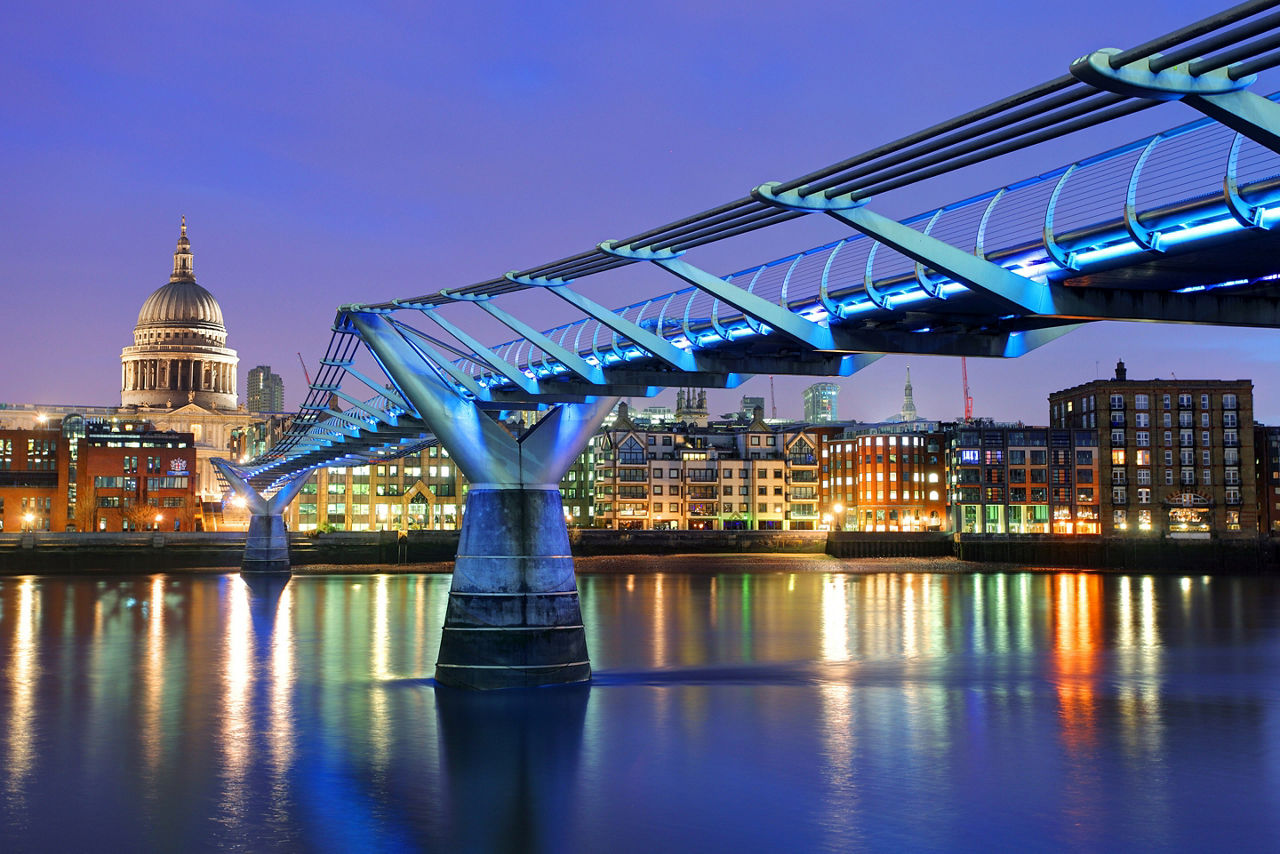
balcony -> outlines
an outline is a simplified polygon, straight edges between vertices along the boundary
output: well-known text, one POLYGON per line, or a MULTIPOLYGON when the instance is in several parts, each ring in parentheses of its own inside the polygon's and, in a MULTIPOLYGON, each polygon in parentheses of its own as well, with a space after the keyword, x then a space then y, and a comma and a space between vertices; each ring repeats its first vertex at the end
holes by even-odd
POLYGON ((800 466, 803 467, 812 467, 817 465, 817 460, 815 455, 811 454, 800 454, 796 455, 790 455, 787 459, 789 464, 794 467, 800 466))
POLYGON ((687 515, 691 517, 698 517, 702 518, 709 517, 713 517, 717 515, 717 506, 715 502, 704 502, 700 503, 689 503, 687 515))
POLYGON ((818 483, 817 471, 797 471, 791 473, 790 478, 791 482, 796 483, 818 483))

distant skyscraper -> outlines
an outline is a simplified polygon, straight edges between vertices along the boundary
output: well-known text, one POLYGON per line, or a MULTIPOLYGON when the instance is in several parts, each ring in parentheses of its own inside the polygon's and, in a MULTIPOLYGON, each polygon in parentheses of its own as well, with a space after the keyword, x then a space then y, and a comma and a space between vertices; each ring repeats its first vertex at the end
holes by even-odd
POLYGON ((816 423, 829 422, 837 420, 837 409, 838 385, 828 382, 818 382, 804 389, 803 393, 804 415, 804 421, 808 423, 816 423))
POLYGON ((270 366, 261 365, 253 368, 248 374, 247 395, 247 409, 256 412, 284 412, 284 387, 282 378, 271 371, 270 366))
POLYGON ((752 420, 755 408, 759 407, 763 410, 765 403, 765 398, 762 396, 747 396, 743 395, 740 401, 740 413, 746 421, 752 420))

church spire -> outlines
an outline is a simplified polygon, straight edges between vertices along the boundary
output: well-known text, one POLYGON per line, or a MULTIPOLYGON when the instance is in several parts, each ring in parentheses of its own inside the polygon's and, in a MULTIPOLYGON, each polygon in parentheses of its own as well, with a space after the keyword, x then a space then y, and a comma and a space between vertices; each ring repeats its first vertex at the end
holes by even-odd
POLYGON ((904 399, 901 414, 901 420, 905 422, 918 420, 918 414, 913 399, 913 391, 910 376, 910 369, 907 365, 906 374, 906 381, 904 389, 904 399))
POLYGON ((193 269, 193 258, 190 248, 185 220, 185 214, 181 219, 180 234, 174 254, 173 270, 171 276, 170 282, 183 281, 195 281, 193 269))

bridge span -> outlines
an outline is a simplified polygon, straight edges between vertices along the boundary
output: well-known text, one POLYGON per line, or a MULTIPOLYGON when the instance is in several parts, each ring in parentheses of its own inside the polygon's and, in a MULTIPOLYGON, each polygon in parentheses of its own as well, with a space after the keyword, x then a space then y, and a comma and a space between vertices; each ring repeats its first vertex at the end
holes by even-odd
POLYGON ((733 201, 627 238, 602 241, 577 254, 470 285, 448 285, 417 296, 339 307, 328 351, 292 428, 271 451, 241 466, 218 460, 219 470, 253 508, 244 573, 289 572, 282 512, 313 468, 363 464, 402 455, 438 439, 471 483, 436 676, 439 683, 489 689, 590 679, 590 667, 558 487, 561 477, 620 396, 647 396, 671 386, 731 388, 755 373, 849 376, 887 353, 1013 358, 1049 343, 1083 323, 1112 320, 1280 327, 1280 104, 1254 91, 1260 75, 1280 64, 1280 17, 1275 2, 1250 2, 1127 50, 1103 49, 1068 62, 1062 76, 814 172, 781 182, 763 182, 733 201), (1153 108, 1178 103, 1185 123, 1093 156, 900 221, 877 212, 878 200, 896 190, 1153 108), (689 260, 700 247, 815 214, 847 226, 847 237, 723 276, 689 260), (672 277, 676 286, 610 309, 575 283, 638 265, 672 277), (504 297, 519 292, 566 305, 571 315, 550 330, 531 325, 504 297), (507 341, 485 345, 464 319, 466 310, 511 330, 507 341), (514 410, 537 410, 541 416, 526 430, 507 418, 514 410))

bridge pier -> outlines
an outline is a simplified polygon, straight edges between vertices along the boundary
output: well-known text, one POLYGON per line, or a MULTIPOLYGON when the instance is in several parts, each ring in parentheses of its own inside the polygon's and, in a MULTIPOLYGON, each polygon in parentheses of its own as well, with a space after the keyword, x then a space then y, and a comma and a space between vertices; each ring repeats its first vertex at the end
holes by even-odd
POLYGON ((559 483, 617 400, 611 397, 591 398, 587 402, 553 405, 534 426, 518 438, 490 414, 459 394, 424 364, 421 357, 381 315, 352 311, 350 317, 388 375, 411 402, 470 483, 435 677, 439 684, 482 690, 585 682, 591 673, 559 483))
POLYGON ((238 470, 225 460, 216 458, 211 461, 248 505, 251 515, 241 567, 241 574, 291 574, 288 533, 283 520, 283 512, 297 494, 312 472, 308 469, 296 473, 270 498, 263 497, 252 487, 238 470))

